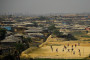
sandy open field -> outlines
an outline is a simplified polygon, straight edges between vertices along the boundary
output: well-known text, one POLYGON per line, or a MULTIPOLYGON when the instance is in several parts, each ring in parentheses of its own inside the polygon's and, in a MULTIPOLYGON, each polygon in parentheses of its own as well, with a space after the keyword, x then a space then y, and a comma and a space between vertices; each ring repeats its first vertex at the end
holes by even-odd
POLYGON ((90 43, 89 42, 75 41, 57 41, 57 39, 55 38, 51 38, 51 36, 49 36, 46 42, 40 45, 40 48, 33 49, 31 52, 28 48, 27 50, 22 52, 21 57, 28 58, 46 58, 59 59, 82 59, 89 56, 90 52, 90 43), (80 43, 80 46, 78 46, 78 43, 80 43), (68 47, 65 49, 64 46, 68 47), (77 45, 75 48, 75 43, 77 45), (69 45, 69 46, 66 45, 70 44, 69 45), (73 48, 73 52, 72 49, 72 47, 73 48), (79 51, 80 48, 80 53, 79 51), (64 48, 64 52, 63 50, 64 48), (73 47, 72 46, 73 44, 73 47))

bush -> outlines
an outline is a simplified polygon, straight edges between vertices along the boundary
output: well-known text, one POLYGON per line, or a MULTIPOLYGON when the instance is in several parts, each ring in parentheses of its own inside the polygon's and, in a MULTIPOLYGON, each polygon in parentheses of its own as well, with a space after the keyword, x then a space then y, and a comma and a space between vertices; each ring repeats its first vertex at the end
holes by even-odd
POLYGON ((1 40, 5 39, 6 35, 6 29, 4 29, 0 28, 0 40, 1 40))
POLYGON ((21 52, 20 53, 25 50, 25 48, 24 44, 20 43, 16 43, 15 46, 17 51, 21 52))
POLYGON ((68 34, 66 38, 69 40, 77 40, 72 34, 68 34))
POLYGON ((32 42, 31 38, 29 36, 28 38, 24 38, 23 41, 25 43, 32 42))
POLYGON ((64 34, 63 33, 58 31, 59 30, 54 30, 53 33, 53 35, 57 35, 55 36, 60 37, 64 34))
POLYGON ((55 25, 53 23, 52 25, 48 27, 48 30, 51 32, 56 29, 55 25))

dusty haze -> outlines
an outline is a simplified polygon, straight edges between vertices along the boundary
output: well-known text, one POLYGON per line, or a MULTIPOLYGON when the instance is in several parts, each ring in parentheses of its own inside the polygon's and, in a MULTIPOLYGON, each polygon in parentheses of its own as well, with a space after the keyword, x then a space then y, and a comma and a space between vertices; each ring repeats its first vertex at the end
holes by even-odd
POLYGON ((40 14, 55 13, 77 13, 90 12, 90 0, 0 0, 0 13, 2 14, 7 13, 5 14, 16 13, 31 14, 40 14))

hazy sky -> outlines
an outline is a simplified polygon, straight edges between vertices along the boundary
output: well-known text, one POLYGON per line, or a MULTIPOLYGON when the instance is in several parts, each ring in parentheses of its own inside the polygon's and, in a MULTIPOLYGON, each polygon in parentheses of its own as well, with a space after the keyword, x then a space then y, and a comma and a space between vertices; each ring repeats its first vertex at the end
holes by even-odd
POLYGON ((79 13, 86 12, 90 12, 90 0, 0 0, 0 13, 17 13, 32 14, 40 14, 55 13, 79 13))

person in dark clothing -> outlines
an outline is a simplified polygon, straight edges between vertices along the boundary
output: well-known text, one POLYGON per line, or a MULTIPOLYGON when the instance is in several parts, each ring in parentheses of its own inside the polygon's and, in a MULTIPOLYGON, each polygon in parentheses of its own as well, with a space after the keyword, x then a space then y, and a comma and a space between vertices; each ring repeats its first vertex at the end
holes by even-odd
POLYGON ((52 49, 52 44, 51 47, 52 49))
POLYGON ((73 49, 73 44, 72 47, 73 49))
POLYGON ((78 49, 78 50, 80 54, 80 49, 78 49))
POLYGON ((56 52, 58 52, 58 48, 57 47, 56 52))
POLYGON ((78 48, 79 54, 81 56, 80 48, 79 50, 78 48))
POLYGON ((68 49, 68 52, 70 52, 70 49, 68 49))
POLYGON ((51 48, 51 49, 53 53, 53 48, 51 48))
POLYGON ((53 53, 53 48, 51 44, 51 49, 53 53))
POLYGON ((64 44, 64 48, 67 49, 67 48, 64 44))
POLYGON ((71 50, 73 51, 75 49, 72 48, 71 50))
POLYGON ((75 43, 75 48, 77 46, 75 43))

